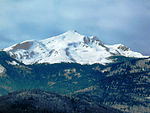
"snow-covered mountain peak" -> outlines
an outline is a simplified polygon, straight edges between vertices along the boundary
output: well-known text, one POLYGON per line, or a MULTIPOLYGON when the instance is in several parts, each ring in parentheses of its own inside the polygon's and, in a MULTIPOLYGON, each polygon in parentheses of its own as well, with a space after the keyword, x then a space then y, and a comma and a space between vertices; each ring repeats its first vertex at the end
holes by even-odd
POLYGON ((10 53, 13 57, 22 62, 26 64, 41 63, 54 63, 67 62, 71 62, 83 64, 88 64, 99 63, 104 64, 112 62, 113 61, 108 58, 111 56, 117 56, 115 55, 130 57, 145 57, 141 54, 136 52, 131 51, 130 49, 123 45, 122 44, 108 45, 103 44, 99 39, 99 38, 92 36, 84 36, 73 30, 71 30, 57 36, 51 37, 50 38, 38 41, 33 40, 25 41, 23 42, 4 49, 4 51, 6 51, 10 53))
POLYGON ((57 49, 62 48, 73 46, 91 46, 89 47, 96 46, 104 46, 104 45, 97 37, 93 36, 86 36, 79 34, 77 31, 71 30, 69 31, 68 31, 60 35, 48 38, 48 39, 41 40, 41 42, 47 46, 51 46, 52 48, 52 45, 58 45, 57 48, 57 49))
POLYGON ((64 33, 62 34, 76 34, 81 35, 75 30, 70 30, 64 33))
POLYGON ((57 36, 51 37, 47 39, 41 40, 41 42, 46 43, 55 42, 59 43, 62 42, 60 43, 64 42, 66 43, 77 42, 82 41, 84 36, 82 35, 81 35, 75 31, 73 30, 69 30, 71 31, 68 31, 64 33, 57 36))
POLYGON ((124 51, 130 51, 130 48, 129 48, 122 44, 115 44, 113 45, 106 45, 107 47, 112 48, 116 50, 117 49, 124 51))
MULTIPOLYGON (((58 38, 67 39, 71 39, 75 40, 76 38, 80 38, 84 36, 80 34, 76 31, 74 30, 70 30, 66 32, 57 36, 54 36, 55 39, 57 37, 58 38)), ((53 38, 53 37, 49 37, 52 38, 53 38)))

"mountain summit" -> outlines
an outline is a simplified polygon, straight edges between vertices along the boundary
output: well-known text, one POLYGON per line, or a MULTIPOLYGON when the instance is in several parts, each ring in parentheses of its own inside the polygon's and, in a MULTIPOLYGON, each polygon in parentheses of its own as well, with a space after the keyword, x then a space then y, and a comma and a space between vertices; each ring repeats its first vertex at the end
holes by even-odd
POLYGON ((25 41, 14 45, 4 49, 4 51, 8 52, 10 55, 19 61, 24 63, 25 64, 43 63, 47 63, 54 64, 52 63, 70 62, 82 64, 92 64, 97 63, 104 64, 113 62, 109 57, 113 56, 117 56, 136 57, 144 57, 143 55, 137 52, 135 52, 131 50, 127 47, 121 44, 110 45, 106 45, 102 43, 99 39, 99 38, 92 36, 84 36, 73 30, 69 31, 57 36, 51 37, 50 38, 38 41, 34 40, 25 41))

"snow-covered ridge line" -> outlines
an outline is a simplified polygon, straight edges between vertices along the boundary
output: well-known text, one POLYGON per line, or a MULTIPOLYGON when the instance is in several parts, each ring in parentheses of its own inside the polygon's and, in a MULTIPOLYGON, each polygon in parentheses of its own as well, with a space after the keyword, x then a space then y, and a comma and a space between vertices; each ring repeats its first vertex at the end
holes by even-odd
POLYGON ((141 53, 135 52, 123 45, 122 44, 108 45, 103 44, 97 37, 91 36, 84 36, 72 30, 57 36, 51 37, 50 38, 38 41, 32 40, 25 41, 14 45, 4 49, 7 52, 17 60, 24 63, 25 64, 44 63, 48 63, 52 64, 55 63, 68 62, 72 62, 82 64, 92 64, 97 63, 104 64, 113 62, 112 60, 108 59, 110 56, 117 56, 136 57, 140 58, 145 57, 141 53))

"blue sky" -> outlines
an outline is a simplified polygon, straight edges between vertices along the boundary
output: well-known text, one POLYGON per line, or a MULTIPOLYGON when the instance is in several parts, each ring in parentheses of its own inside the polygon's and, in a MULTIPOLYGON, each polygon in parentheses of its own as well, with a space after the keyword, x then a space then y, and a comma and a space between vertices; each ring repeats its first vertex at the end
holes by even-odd
POLYGON ((93 35, 99 37, 100 40, 107 44, 121 43, 131 48, 132 50, 140 52, 146 55, 150 55, 150 49, 149 45, 150 41, 150 0, 0 0, 0 48, 8 47, 13 44, 21 42, 21 41, 34 39, 38 40, 47 38, 56 35, 60 34, 69 30, 76 30, 80 33, 86 35, 93 35))

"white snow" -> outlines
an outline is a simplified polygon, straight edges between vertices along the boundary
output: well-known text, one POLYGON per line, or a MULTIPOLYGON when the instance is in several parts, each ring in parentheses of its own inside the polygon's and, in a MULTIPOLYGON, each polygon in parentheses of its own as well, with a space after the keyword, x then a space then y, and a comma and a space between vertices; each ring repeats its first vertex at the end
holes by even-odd
MULTIPOLYGON (((6 70, 5 69, 0 63, 0 74, 2 73, 6 70)), ((1 76, 2 75, 0 75, 0 76, 1 76)))
POLYGON ((145 97, 148 99, 150 99, 150 97, 145 97))
POLYGON ((20 64, 15 61, 9 62, 11 61, 7 61, 8 64, 14 65, 18 65, 20 64))
MULTIPOLYGON (((47 39, 38 41, 34 41, 30 40, 30 42, 33 42, 33 44, 28 50, 22 49, 18 49, 14 51, 13 50, 13 46, 16 46, 17 44, 10 47, 4 49, 4 51, 6 51, 10 53, 10 55, 15 55, 17 60, 18 60, 26 64, 41 63, 49 63, 53 64, 54 63, 69 62, 73 62, 83 64, 92 64, 97 63, 104 64, 114 62, 111 60, 107 58, 114 55, 120 55, 128 57, 144 57, 143 55, 137 52, 134 52, 128 48, 121 44, 109 45, 104 45, 98 38, 91 36, 90 37, 82 35, 72 30, 57 36, 51 37, 47 39)), ((23 42, 19 44, 23 44, 23 42)), ((24 41, 27 42, 29 41, 24 41)))
POLYGON ((141 58, 146 57, 148 56, 143 56, 141 53, 135 52, 131 50, 129 49, 131 48, 128 48, 121 44, 116 44, 114 45, 106 45, 106 48, 107 46, 110 50, 110 52, 115 54, 122 55, 128 57, 136 57, 141 58), (124 47, 128 49, 129 50, 124 51, 126 50, 119 49, 119 47, 124 47))

